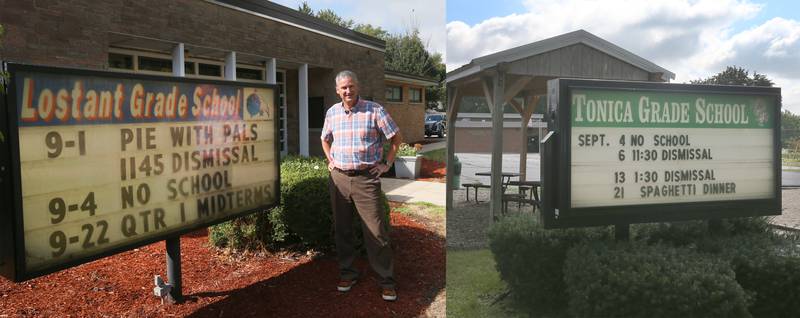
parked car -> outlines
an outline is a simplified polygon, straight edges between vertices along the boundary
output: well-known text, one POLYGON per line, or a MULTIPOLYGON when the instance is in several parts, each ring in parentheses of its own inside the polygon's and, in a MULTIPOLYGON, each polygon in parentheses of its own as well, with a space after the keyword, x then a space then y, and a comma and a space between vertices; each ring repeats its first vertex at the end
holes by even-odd
POLYGON ((431 136, 436 135, 440 137, 444 137, 446 133, 446 119, 444 114, 427 114, 425 117, 425 136, 431 136))

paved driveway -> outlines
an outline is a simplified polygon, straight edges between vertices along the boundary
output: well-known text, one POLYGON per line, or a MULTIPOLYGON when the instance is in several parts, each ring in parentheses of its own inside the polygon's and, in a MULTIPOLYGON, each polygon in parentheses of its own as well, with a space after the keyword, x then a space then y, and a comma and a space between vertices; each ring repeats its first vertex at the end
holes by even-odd
MULTIPOLYGON (((484 184, 490 184, 490 180, 488 176, 476 176, 475 173, 480 172, 489 172, 491 169, 491 154, 457 153, 457 155, 462 164, 461 179, 461 183, 480 182, 484 184)), ((540 180, 540 158, 538 153, 529 153, 527 159, 527 180, 540 180)), ((519 172, 519 153, 507 153, 503 155, 502 168, 502 172, 519 172)))

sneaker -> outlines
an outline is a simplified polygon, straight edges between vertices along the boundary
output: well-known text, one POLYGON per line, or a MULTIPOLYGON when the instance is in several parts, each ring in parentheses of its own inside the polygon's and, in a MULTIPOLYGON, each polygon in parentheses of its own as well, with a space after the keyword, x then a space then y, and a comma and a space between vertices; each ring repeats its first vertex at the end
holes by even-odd
POLYGON ((355 279, 349 280, 343 279, 341 280, 340 280, 337 286, 337 290, 341 292, 345 292, 349 291, 352 287, 352 286, 356 284, 357 280, 355 279))
POLYGON ((395 288, 383 287, 382 290, 382 299, 386 301, 395 301, 397 298, 397 294, 395 288))

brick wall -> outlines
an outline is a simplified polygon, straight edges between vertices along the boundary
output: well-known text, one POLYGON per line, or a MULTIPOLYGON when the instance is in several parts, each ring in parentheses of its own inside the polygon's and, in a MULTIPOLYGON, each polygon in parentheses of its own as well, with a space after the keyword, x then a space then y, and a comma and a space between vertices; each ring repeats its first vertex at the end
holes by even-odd
POLYGON ((386 85, 401 86, 403 91, 402 96, 404 101, 400 102, 386 102, 384 106, 391 116, 399 126, 405 143, 411 143, 416 141, 420 141, 424 139, 425 96, 425 89, 421 86, 391 81, 386 81, 386 85), (422 103, 409 103, 409 87, 422 88, 422 103))
MULTIPOLYGON (((455 132, 455 151, 465 153, 491 153, 493 141, 491 128, 470 128, 458 127, 455 132)), ((503 128, 503 153, 519 153, 521 149, 521 132, 519 128, 503 128)), ((533 137, 538 136, 538 129, 529 129, 528 137, 533 137)))
MULTIPOLYGON (((362 96, 370 96, 380 104, 385 100, 384 81, 384 53, 378 51, 203 1, 191 0, 113 0, 103 1, 81 0, 40 0, 34 1, 0 0, 0 22, 5 27, 6 33, 0 52, 0 59, 23 63, 95 69, 106 69, 110 32, 120 33, 277 58, 279 62, 308 63, 311 68, 328 68, 328 72, 308 72, 325 78, 308 80, 313 83, 332 83, 324 86, 326 105, 337 102, 333 83, 335 74, 344 69, 352 70, 360 76, 362 96)), ((289 152, 298 152, 297 71, 290 68, 287 73, 289 152)))

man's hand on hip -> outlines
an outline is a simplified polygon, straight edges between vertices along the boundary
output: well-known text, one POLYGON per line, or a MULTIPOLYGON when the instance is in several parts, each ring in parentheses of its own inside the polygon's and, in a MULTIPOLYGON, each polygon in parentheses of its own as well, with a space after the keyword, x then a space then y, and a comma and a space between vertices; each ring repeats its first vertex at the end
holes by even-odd
POLYGON ((329 172, 332 171, 335 167, 333 162, 331 161, 329 161, 328 164, 328 168, 329 172))
POLYGON ((370 174, 376 175, 379 176, 389 170, 389 166, 385 164, 381 163, 378 163, 370 169, 370 174))

